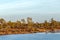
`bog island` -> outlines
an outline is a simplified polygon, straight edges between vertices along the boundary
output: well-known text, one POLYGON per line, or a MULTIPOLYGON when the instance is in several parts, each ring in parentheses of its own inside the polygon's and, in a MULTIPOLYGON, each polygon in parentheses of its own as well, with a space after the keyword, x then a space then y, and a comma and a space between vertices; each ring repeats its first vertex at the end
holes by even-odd
POLYGON ((12 21, 6 21, 3 18, 0 18, 0 35, 8 35, 8 34, 29 34, 29 33, 41 33, 44 32, 44 33, 57 33, 57 32, 60 32, 60 22, 55 20, 52 17, 50 22, 47 22, 47 20, 45 20, 44 22, 40 23, 40 22, 35 22, 32 20, 32 18, 29 17, 27 17, 27 19, 25 20, 25 19, 21 19, 21 21, 20 20, 17 20, 18 21, 12 22, 12 21), (27 21, 27 22, 26 22, 27 21))

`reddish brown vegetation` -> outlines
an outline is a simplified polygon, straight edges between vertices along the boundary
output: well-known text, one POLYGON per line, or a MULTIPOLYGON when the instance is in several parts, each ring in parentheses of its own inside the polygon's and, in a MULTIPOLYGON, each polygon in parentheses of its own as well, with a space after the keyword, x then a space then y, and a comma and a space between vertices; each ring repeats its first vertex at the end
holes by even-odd
POLYGON ((44 32, 56 32, 60 30, 60 22, 53 20, 53 19, 52 17, 51 22, 44 21, 46 22, 42 23, 35 23, 31 20, 33 19, 28 17, 27 20, 27 24, 23 18, 21 21, 12 22, 10 21, 6 22, 4 19, 0 19, 0 35, 2 35, 6 34, 4 35, 9 34, 24 34, 31 33, 44 32))

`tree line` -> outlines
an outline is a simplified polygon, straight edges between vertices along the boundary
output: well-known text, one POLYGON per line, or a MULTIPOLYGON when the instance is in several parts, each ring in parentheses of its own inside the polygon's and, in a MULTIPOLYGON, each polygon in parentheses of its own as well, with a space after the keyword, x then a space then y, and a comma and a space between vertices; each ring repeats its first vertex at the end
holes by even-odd
POLYGON ((57 29, 60 29, 60 22, 55 20, 52 18, 51 19, 50 23, 49 21, 48 23, 46 19, 43 23, 36 22, 35 24, 32 19, 33 18, 28 17, 27 20, 27 24, 24 19, 21 19, 21 21, 18 20, 15 22, 10 21, 6 22, 2 17, 0 20, 0 32, 6 32, 6 33, 10 32, 15 33, 13 32, 18 33, 26 33, 24 32, 28 33, 26 32, 31 33, 32 33, 35 32, 33 33, 40 32, 45 32, 49 31, 50 32, 54 32, 56 28, 57 29))

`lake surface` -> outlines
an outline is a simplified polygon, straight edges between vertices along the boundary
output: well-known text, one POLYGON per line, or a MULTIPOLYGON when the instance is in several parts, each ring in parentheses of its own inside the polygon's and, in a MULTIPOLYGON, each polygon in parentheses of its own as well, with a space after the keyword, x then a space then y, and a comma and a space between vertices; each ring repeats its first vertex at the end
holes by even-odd
POLYGON ((49 34, 43 33, 36 33, 34 34, 21 34, 9 35, 0 36, 0 40, 60 40, 60 34, 58 33, 47 33, 49 34))

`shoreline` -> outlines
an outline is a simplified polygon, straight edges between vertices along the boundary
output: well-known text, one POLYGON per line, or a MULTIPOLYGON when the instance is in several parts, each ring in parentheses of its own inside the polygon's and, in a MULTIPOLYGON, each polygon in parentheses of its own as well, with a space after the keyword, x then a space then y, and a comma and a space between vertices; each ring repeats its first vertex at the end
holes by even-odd
POLYGON ((28 34, 32 35, 41 34, 60 34, 60 33, 48 33, 42 32, 44 33, 33 33, 21 34, 10 34, 0 35, 0 36, 4 36, 13 35, 30 35, 28 34))
POLYGON ((0 34, 1 35, 12 35, 16 34, 14 35, 19 34, 60 34, 60 32, 37 32, 33 33, 35 32, 29 33, 31 32, 25 33, 27 32, 23 33, 22 32, 20 33, 4 33, 0 34))
POLYGON ((49 33, 56 33, 60 32, 60 22, 59 21, 55 21, 52 17, 51 22, 47 22, 47 20, 43 21, 45 22, 43 23, 36 22, 36 23, 31 19, 33 18, 27 17, 27 20, 25 21, 25 19, 21 19, 21 21, 19 21, 17 20, 16 22, 8 21, 9 22, 5 21, 2 17, 0 20, 0 35, 4 35, 15 34, 25 34, 36 33, 40 33, 45 32, 46 34, 49 33), (27 24, 26 22, 27 21, 27 24))

